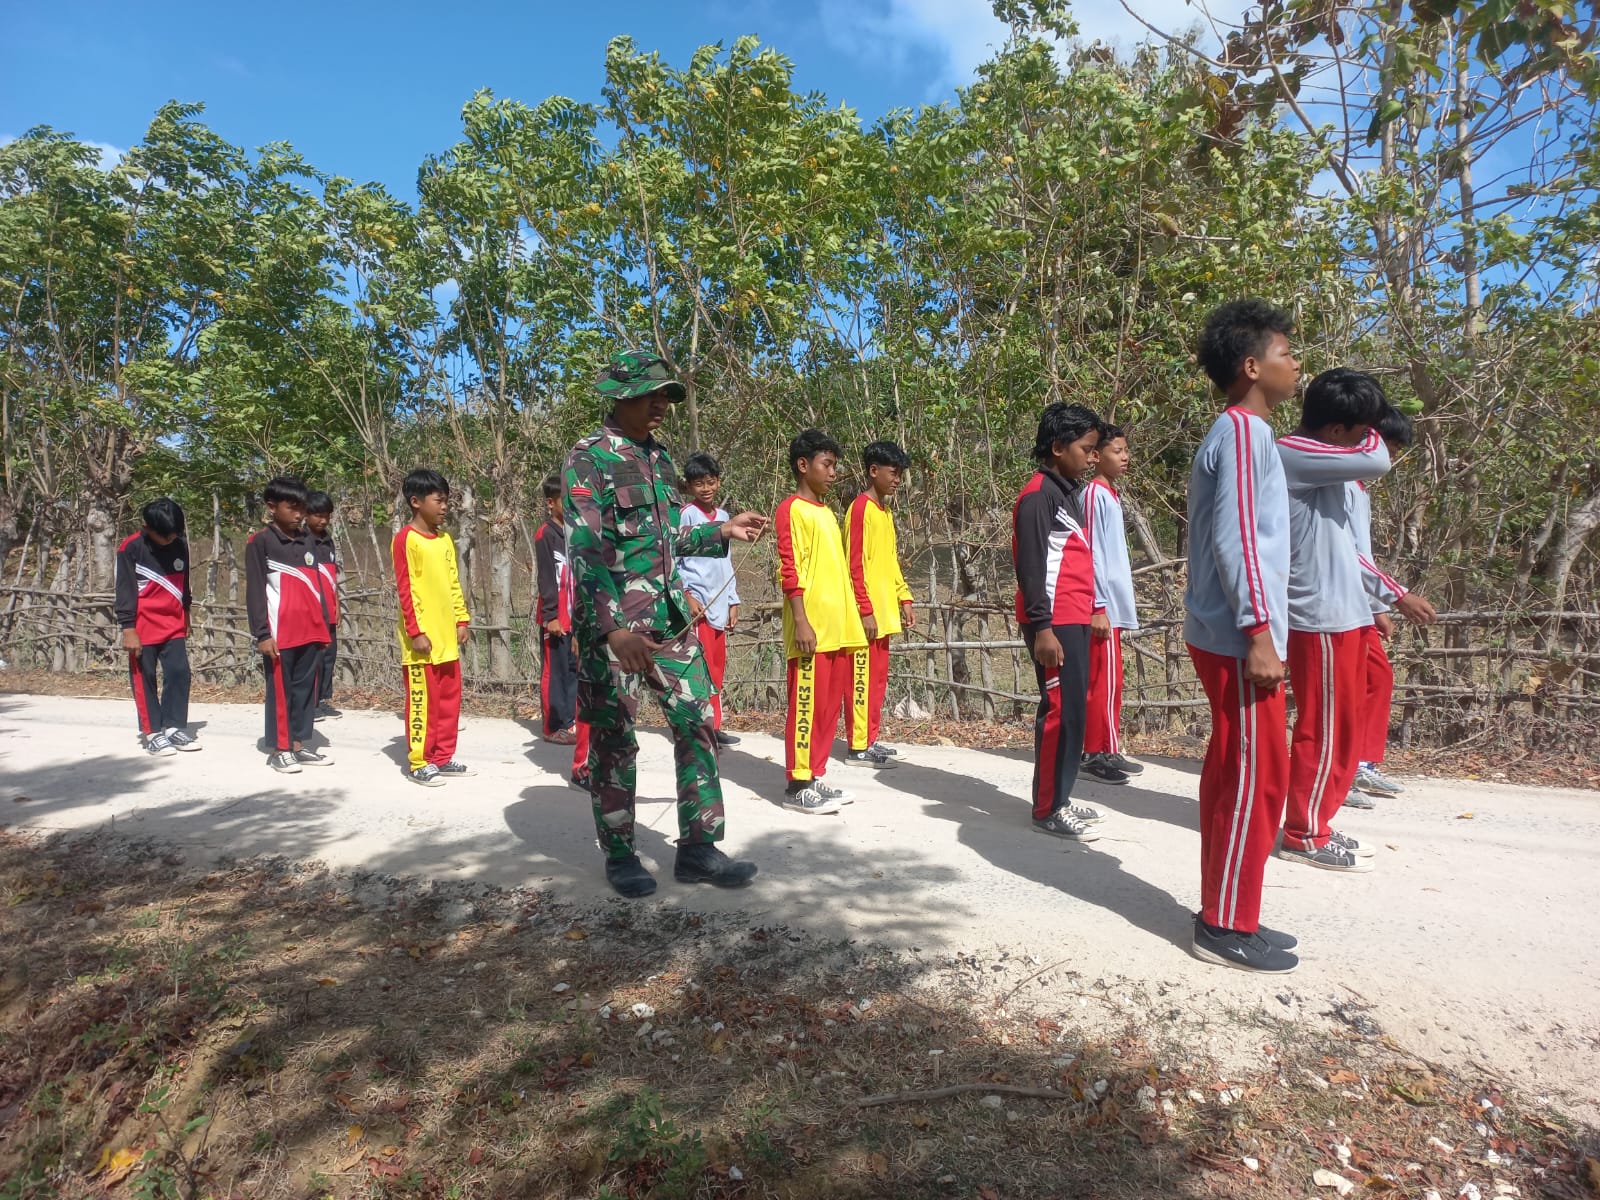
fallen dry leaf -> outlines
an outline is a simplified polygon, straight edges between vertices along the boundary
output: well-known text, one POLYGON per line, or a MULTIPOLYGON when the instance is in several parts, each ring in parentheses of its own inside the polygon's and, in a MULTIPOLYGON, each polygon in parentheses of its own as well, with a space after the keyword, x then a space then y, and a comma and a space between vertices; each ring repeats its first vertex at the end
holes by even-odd
POLYGON ((468 1155, 467 1160, 469 1165, 477 1165, 482 1161, 484 1154, 482 1146, 473 1146, 468 1155))
POLYGON ((1473 812, 1469 811, 1457 815, 1456 820, 1469 820, 1474 819, 1475 815, 1473 812))
POLYGON ((1328 1075, 1328 1082, 1335 1085, 1346 1085, 1360 1082, 1360 1075, 1345 1068, 1328 1075))
POLYGON ((588 935, 586 931, 580 928, 571 928, 564 935, 565 939, 575 941, 586 939, 588 935))
POLYGON ((105 1171, 107 1183, 113 1183, 125 1176, 142 1160, 144 1151, 138 1147, 130 1146, 119 1149, 113 1153, 108 1148, 102 1152, 101 1158, 96 1167, 96 1173, 105 1171))
POLYGON ((321 977, 315 981, 318 986, 323 987, 328 987, 337 986, 337 980, 331 977, 321 977))
POLYGON ((352 1124, 347 1127, 346 1136, 347 1148, 353 1148, 361 1142, 364 1136, 364 1131, 362 1126, 358 1124, 352 1124))
POLYGON ((868 1156, 869 1167, 873 1174, 881 1179, 887 1179, 890 1168, 888 1157, 881 1152, 875 1152, 868 1156))
POLYGON ((389 1158, 394 1157, 400 1153, 399 1146, 392 1144, 387 1144, 380 1148, 378 1152, 382 1157, 389 1158))

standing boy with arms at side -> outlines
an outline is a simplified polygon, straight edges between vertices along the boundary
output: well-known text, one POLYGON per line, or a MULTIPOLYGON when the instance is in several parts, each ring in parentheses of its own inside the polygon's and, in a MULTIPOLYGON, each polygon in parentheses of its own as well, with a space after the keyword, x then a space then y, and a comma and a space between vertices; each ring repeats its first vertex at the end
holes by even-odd
MULTIPOLYGON (((711 701, 717 744, 725 747, 739 744, 740 738, 724 731, 722 694, 727 664, 727 633, 737 626, 740 601, 732 557, 691 556, 678 559, 677 567, 689 604, 690 612, 715 690, 711 701)), ((716 503, 721 484, 721 467, 711 455, 697 452, 686 461, 682 478, 692 502, 679 512, 680 529, 708 523, 721 526, 731 515, 716 503)))
POLYGON ((187 731, 190 679, 186 642, 191 601, 189 559, 183 510, 175 501, 165 497, 149 502, 142 511, 143 529, 121 542, 116 557, 114 614, 122 631, 122 645, 128 656, 139 729, 147 752, 154 756, 170 756, 179 751, 200 751, 199 741, 187 731), (158 667, 162 676, 160 689, 157 685, 158 667))
POLYGON ((577 660, 572 631, 572 574, 567 552, 563 520, 560 476, 552 474, 541 485, 548 518, 535 534, 536 620, 541 630, 541 709, 545 741, 574 747, 570 780, 574 786, 589 789, 589 728, 586 722, 576 720, 577 660))
POLYGON ((1294 938, 1258 924, 1263 874, 1281 823, 1288 783, 1283 659, 1287 652, 1289 525, 1287 486, 1268 417, 1295 392, 1301 369, 1289 343, 1293 317, 1260 299, 1226 303, 1209 316, 1198 342, 1196 359, 1229 404, 1199 446, 1188 483, 1189 556, 1184 637, 1211 710, 1212 730, 1200 777, 1201 909, 1194 921, 1192 953, 1202 960, 1264 973, 1286 973, 1298 966, 1294 938))
POLYGON ((246 593, 248 622, 262 660, 265 683, 266 744, 272 748, 268 764, 281 773, 299 773, 303 766, 331 765, 331 756, 304 746, 313 733, 313 714, 323 652, 329 638, 322 583, 310 534, 304 528, 308 490, 298 478, 280 476, 268 481, 263 491, 268 522, 251 536, 246 547, 246 593))
POLYGON ((1373 622, 1347 510, 1346 484, 1381 477, 1389 468, 1388 451, 1372 427, 1387 406, 1381 388, 1372 376, 1342 367, 1319 373, 1306 391, 1300 427, 1277 443, 1289 494, 1291 550, 1288 596, 1288 672, 1297 711, 1291 738, 1289 783, 1283 840, 1276 856, 1327 870, 1357 872, 1371 871, 1373 850, 1357 839, 1333 830, 1330 824, 1351 787, 1355 775, 1365 678, 1365 629, 1373 622))
POLYGON ((889 638, 914 624, 911 592, 905 580, 899 561, 894 517, 888 505, 900 488, 911 459, 895 442, 876 441, 863 448, 863 463, 869 486, 852 501, 846 520, 846 550, 854 598, 868 644, 854 655, 849 701, 846 712, 849 747, 846 762, 882 767, 896 752, 879 741, 889 670, 889 638))
POLYGON ((835 440, 816 429, 805 429, 791 441, 787 456, 797 483, 796 492, 780 502, 776 515, 780 586, 784 596, 783 625, 787 664, 788 702, 785 809, 816 815, 836 813, 841 803, 851 802, 851 795, 824 782, 833 737, 853 667, 855 649, 865 646, 865 637, 851 591, 838 520, 822 499, 835 483, 841 448, 835 440))
POLYGON ((1138 629, 1133 584, 1121 499, 1116 483, 1129 468, 1130 454, 1126 434, 1119 426, 1108 424, 1102 428, 1094 475, 1084 492, 1088 534, 1093 553, 1094 591, 1083 771, 1104 782, 1122 784, 1145 768, 1121 754, 1120 725, 1123 691, 1122 631, 1138 629))
POLYGON ((1033 456, 1039 467, 1017 497, 1013 514, 1012 558, 1017 581, 1016 616, 1035 668, 1040 697, 1036 716, 1032 800, 1033 828, 1042 833, 1082 842, 1096 841, 1099 835, 1089 827, 1101 818, 1099 811, 1071 800, 1082 755, 1089 666, 1090 621, 1094 586, 1092 552, 1086 533, 1081 480, 1091 466, 1101 422, 1083 406, 1057 403, 1045 408, 1038 426, 1033 456))
POLYGON ((448 514, 450 489, 447 480, 436 471, 420 467, 406 475, 401 488, 412 519, 393 538, 392 553, 400 610, 398 627, 405 681, 409 779, 423 786, 441 786, 445 780, 476 774, 469 766, 455 759, 461 701, 460 647, 470 636, 470 617, 461 586, 453 540, 442 528, 448 514))
MULTIPOLYGON (((1390 722, 1394 675, 1385 647, 1394 630, 1391 608, 1400 611, 1410 622, 1429 625, 1438 617, 1433 605, 1417 593, 1409 591, 1375 565, 1371 535, 1371 497, 1363 481, 1352 481, 1346 485, 1346 500, 1365 587, 1373 614, 1373 624, 1363 630, 1366 647, 1361 727, 1358 739, 1358 764, 1354 784, 1344 803, 1348 807, 1375 808, 1367 793, 1393 797, 1405 788, 1382 770, 1390 722)), ((1389 451, 1392 463, 1413 444, 1414 433, 1409 416, 1389 405, 1375 426, 1389 451)))
POLYGON ((308 493, 306 516, 306 528, 310 536, 320 575, 328 627, 329 641, 323 656, 319 677, 317 702, 314 715, 315 720, 337 719, 343 714, 331 704, 337 648, 339 563, 337 551, 330 529, 334 510, 333 500, 327 492, 314 490, 308 493))

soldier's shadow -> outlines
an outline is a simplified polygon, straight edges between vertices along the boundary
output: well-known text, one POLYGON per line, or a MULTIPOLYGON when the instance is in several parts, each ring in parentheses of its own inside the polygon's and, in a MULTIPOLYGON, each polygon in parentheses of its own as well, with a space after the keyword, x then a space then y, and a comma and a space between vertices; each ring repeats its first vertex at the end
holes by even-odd
MULTIPOLYGON (((596 838, 590 794, 568 785, 536 785, 523 789, 517 802, 503 810, 507 827, 528 851, 559 864, 574 876, 587 876, 603 883, 604 855, 596 838)), ((658 878, 671 871, 676 858, 676 832, 675 797, 659 798, 641 796, 636 800, 634 838, 635 851, 658 878), (669 824, 666 832, 647 824, 657 804, 667 806, 661 819, 669 824)))

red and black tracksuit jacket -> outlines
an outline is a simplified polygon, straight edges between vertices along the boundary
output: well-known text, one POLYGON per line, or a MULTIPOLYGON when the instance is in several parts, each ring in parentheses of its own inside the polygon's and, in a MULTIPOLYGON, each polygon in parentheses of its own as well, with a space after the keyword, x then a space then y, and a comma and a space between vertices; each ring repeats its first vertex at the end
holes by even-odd
POLYGON ((186 636, 191 599, 188 549, 186 540, 180 537, 165 546, 157 546, 141 532, 127 537, 117 549, 114 612, 119 628, 135 630, 142 644, 151 645, 186 636))
POLYGON ((567 553, 565 530, 561 524, 547 520, 535 534, 535 568, 537 599, 535 617, 542 639, 541 702, 545 734, 549 735, 573 726, 576 718, 576 654, 572 636, 573 579, 567 553), (552 634, 544 627, 551 621, 558 622, 560 633, 552 634))
POLYGON ((311 535, 303 530, 287 535, 273 523, 255 532, 246 546, 247 612, 252 637, 257 643, 270 637, 276 641, 277 656, 262 656, 266 688, 266 732, 269 743, 282 752, 311 737, 324 649, 330 638, 325 592, 311 535))

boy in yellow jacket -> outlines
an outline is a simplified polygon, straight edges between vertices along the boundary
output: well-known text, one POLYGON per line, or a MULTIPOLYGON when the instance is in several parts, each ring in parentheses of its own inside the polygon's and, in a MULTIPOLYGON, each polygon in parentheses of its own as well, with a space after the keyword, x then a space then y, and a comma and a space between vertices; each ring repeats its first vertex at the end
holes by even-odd
POLYGON ((409 779, 423 786, 441 786, 445 780, 475 774, 455 757, 461 700, 460 645, 468 640, 470 619, 459 578, 453 541, 441 528, 448 515, 449 483, 436 471, 417 468, 406 477, 401 487, 413 518, 394 538, 392 552, 400 605, 399 634, 405 678, 409 779))
POLYGON ((845 710, 849 742, 846 762, 883 768, 898 751, 881 744, 879 736, 888 680, 889 638, 914 624, 911 593, 899 563, 894 517, 887 504, 897 492, 910 465, 908 454, 894 442, 876 441, 863 448, 863 464, 870 485, 851 504, 846 522, 845 543, 853 594, 868 644, 854 653, 850 698, 845 710))

